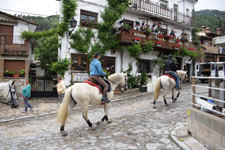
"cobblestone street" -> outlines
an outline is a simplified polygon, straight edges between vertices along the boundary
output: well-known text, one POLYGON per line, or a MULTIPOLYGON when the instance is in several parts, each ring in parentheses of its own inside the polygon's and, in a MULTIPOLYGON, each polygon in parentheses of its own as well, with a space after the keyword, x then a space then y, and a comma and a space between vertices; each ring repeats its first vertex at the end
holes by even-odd
MULTIPOLYGON (((167 96, 167 101, 170 106, 165 107, 162 97, 160 96, 156 104, 156 109, 152 109, 153 93, 149 94, 113 102, 110 107, 109 118, 112 122, 111 124, 104 123, 97 127, 96 130, 91 130, 83 119, 82 114, 80 109, 74 109, 72 112, 73 119, 69 120, 68 124, 66 124, 65 129, 69 135, 66 137, 62 137, 59 131, 59 126, 56 125, 56 114, 49 115, 17 120, 6 123, 2 123, 0 127, 0 150, 25 150, 29 149, 36 150, 45 149, 56 150, 67 149, 65 150, 80 149, 106 150, 115 149, 134 149, 141 150, 139 149, 158 150, 169 149, 173 150, 180 149, 169 137, 170 132, 176 124, 185 123, 187 119, 187 110, 190 106, 191 102, 191 88, 190 84, 187 84, 182 87, 180 98, 173 104, 171 98, 171 92, 167 96)), ((101 119, 104 115, 102 106, 96 106, 92 107, 89 107, 89 118, 92 123, 95 123, 101 119)))

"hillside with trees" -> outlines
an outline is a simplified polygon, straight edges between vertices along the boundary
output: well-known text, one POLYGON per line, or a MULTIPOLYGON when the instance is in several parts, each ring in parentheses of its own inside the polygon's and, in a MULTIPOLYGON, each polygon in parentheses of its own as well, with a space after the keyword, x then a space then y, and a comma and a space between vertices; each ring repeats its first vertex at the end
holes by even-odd
POLYGON ((221 21, 217 18, 219 17, 225 19, 225 11, 214 10, 210 10, 206 9, 206 10, 197 11, 196 14, 196 26, 200 28, 202 26, 206 26, 211 28, 211 31, 216 32, 216 30, 218 27, 223 28, 224 32, 225 30, 225 22, 223 21, 221 21))
POLYGON ((43 18, 45 17, 35 16, 31 16, 27 15, 29 16, 22 16, 22 18, 32 21, 38 24, 39 24, 37 30, 38 31, 45 31, 43 30, 47 31, 51 29, 51 28, 55 28, 57 25, 58 22, 59 24, 59 15, 54 15, 50 16, 43 18))

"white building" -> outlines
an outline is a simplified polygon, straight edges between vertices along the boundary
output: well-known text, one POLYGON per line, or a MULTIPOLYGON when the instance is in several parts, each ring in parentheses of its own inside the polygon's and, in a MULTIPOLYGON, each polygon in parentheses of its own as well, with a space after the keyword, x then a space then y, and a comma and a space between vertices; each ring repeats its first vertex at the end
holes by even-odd
MULTIPOLYGON (((125 52, 123 56, 123 63, 121 66, 121 56, 119 52, 108 51, 104 58, 104 62, 103 67, 110 71, 111 73, 115 73, 127 70, 128 69, 128 65, 131 61, 133 65, 132 73, 135 74, 138 69, 139 72, 143 71, 147 71, 151 76, 159 76, 159 68, 152 65, 152 60, 157 58, 165 54, 165 55, 178 50, 175 50, 174 45, 179 45, 188 48, 196 50, 198 49, 190 42, 182 43, 183 42, 176 43, 175 38, 168 40, 163 39, 165 38, 158 38, 157 35, 159 32, 154 34, 146 35, 146 33, 141 31, 142 22, 144 22, 144 26, 148 26, 151 30, 154 23, 161 24, 161 31, 167 32, 169 35, 173 29, 175 32, 176 37, 181 38, 181 34, 184 33, 186 34, 188 39, 191 40, 191 31, 194 26, 193 20, 191 16, 192 15, 192 11, 197 0, 131 0, 132 5, 129 6, 129 7, 119 20, 118 19, 114 26, 120 28, 123 23, 129 24, 132 28, 128 33, 120 29, 119 41, 120 39, 121 44, 132 44, 135 37, 140 37, 142 44, 146 40, 151 40, 154 44, 156 40, 157 41, 161 41, 162 43, 160 47, 155 45, 153 51, 146 55, 141 55, 139 62, 140 69, 136 67, 136 60, 130 57, 127 50, 125 52), (136 21, 140 22, 140 25, 137 31, 136 21)), ((66 73, 65 77, 65 81, 66 85, 69 85, 71 80, 75 82, 79 80, 77 75, 75 79, 74 73, 78 75, 77 73, 82 72, 88 72, 72 66, 75 64, 79 66, 83 64, 83 66, 89 71, 89 63, 86 55, 80 54, 74 49, 70 48, 70 40, 67 32, 61 40, 62 44, 58 54, 62 58, 66 57, 71 59, 72 63, 70 70, 66 73)), ((90 21, 101 22, 103 21, 100 15, 104 10, 104 7, 107 6, 107 1, 96 2, 95 0, 79 0, 75 18, 78 22, 74 32, 82 25, 82 21, 90 21)), ((178 69, 183 69, 185 68, 189 70, 189 75, 191 75, 192 61, 188 58, 177 57, 178 69)), ((96 37, 98 29, 92 29, 95 33, 95 37, 92 41, 93 45, 97 41, 96 37)), ((153 29, 157 29, 156 25, 153 29)))

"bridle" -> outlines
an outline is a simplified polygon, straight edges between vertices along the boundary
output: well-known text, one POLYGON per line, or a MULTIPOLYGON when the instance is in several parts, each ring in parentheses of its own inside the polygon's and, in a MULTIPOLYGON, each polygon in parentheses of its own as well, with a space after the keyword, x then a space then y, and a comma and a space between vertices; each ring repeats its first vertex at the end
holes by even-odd
POLYGON ((125 84, 123 85, 117 83, 111 80, 107 79, 109 81, 119 86, 119 87, 120 92, 124 93, 123 92, 128 90, 127 80, 126 75, 124 75, 125 81, 124 79, 125 84), (120 89, 123 88, 124 88, 124 90, 120 89))

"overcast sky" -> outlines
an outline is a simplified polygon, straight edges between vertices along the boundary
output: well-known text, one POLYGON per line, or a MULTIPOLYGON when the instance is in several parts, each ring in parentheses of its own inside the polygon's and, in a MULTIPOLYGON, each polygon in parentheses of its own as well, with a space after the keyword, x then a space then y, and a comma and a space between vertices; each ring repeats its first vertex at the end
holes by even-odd
MULTIPOLYGON (((19 12, 26 12, 36 14, 45 15, 47 16, 57 14, 59 13, 59 1, 53 0, 0 0, 0 10, 8 13, 15 14, 15 13, 20 14, 19 12), (20 11, 18 12, 14 12, 6 11, 5 9, 13 10, 16 11, 20 11)), ((225 0, 198 0, 198 2, 195 6, 195 8, 198 12, 198 10, 207 9, 216 9, 225 11, 225 0)))

